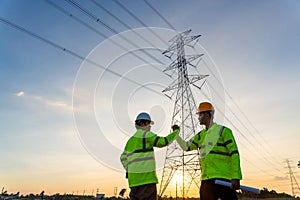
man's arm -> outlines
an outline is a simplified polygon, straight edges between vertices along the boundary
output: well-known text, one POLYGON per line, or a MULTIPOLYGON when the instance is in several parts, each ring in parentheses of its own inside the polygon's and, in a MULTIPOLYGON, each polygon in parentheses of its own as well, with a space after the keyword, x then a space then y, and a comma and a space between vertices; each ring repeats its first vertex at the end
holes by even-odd
MULTIPOLYGON (((232 180, 238 180, 242 179, 242 174, 240 166, 240 157, 237 145, 234 137, 231 130, 229 128, 225 128, 222 134, 225 143, 227 144, 226 147, 228 149, 228 153, 231 155, 232 175, 232 180)), ((237 185, 239 185, 238 182, 237 185)))
POLYGON ((128 178, 128 166, 127 153, 125 151, 121 154, 120 158, 121 164, 122 162, 123 167, 126 171, 126 176, 124 177, 128 178))
POLYGON ((177 130, 172 130, 174 131, 165 137, 159 136, 158 136, 155 134, 152 138, 153 146, 161 148, 162 147, 164 147, 172 143, 175 138, 178 134, 179 133, 179 129, 175 129, 177 130))
POLYGON ((182 150, 187 151, 188 149, 188 142, 187 142, 184 140, 178 135, 176 136, 176 140, 179 145, 182 149, 182 150))
POLYGON ((179 145, 182 149, 182 150, 187 151, 197 150, 199 146, 196 140, 196 137, 197 139, 199 133, 196 135, 188 141, 183 140, 179 135, 176 136, 176 140, 179 145))
POLYGON ((233 190, 237 190, 240 189, 240 180, 238 179, 232 179, 231 182, 231 187, 233 190))
POLYGON ((128 166, 127 155, 125 151, 121 154, 120 159, 120 160, 123 166, 126 171, 128 170, 128 166))

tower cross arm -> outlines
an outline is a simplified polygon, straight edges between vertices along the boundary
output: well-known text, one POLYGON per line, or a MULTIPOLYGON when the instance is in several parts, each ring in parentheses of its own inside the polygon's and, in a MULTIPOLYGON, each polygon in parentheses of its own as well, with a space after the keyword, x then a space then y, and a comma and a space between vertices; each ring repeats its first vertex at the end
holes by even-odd
POLYGON ((194 36, 186 37, 184 40, 184 45, 187 45, 193 41, 199 38, 201 35, 198 35, 194 36))
POLYGON ((192 84, 210 75, 189 75, 189 83, 192 84))
POLYGON ((178 83, 173 83, 175 84, 172 84, 163 90, 161 91, 163 92, 167 92, 178 88, 178 86, 179 88, 178 83))
MULTIPOLYGON (((196 67, 192 64, 191 63, 191 62, 203 56, 205 54, 200 54, 196 55, 186 56, 186 63, 190 65, 196 67)), ((162 71, 165 72, 171 70, 176 69, 179 65, 177 60, 174 60, 167 68, 162 71)))
POLYGON ((174 60, 167 68, 162 71, 164 72, 177 68, 178 64, 177 60, 174 60))
POLYGON ((175 51, 177 49, 178 45, 180 42, 181 40, 183 45, 187 45, 193 41, 198 39, 201 35, 189 36, 188 38, 188 34, 192 31, 190 30, 186 30, 188 31, 185 31, 181 33, 180 33, 172 38, 169 42, 171 42, 171 45, 168 47, 169 48, 162 53, 166 56, 168 56, 166 55, 172 51, 175 51))
POLYGON ((191 62, 203 56, 205 54, 200 54, 196 55, 186 56, 186 63, 194 67, 196 67, 192 64, 191 63, 191 62))
POLYGON ((168 41, 171 42, 177 43, 179 39, 186 36, 190 34, 192 30, 190 29, 188 30, 187 30, 183 32, 182 32, 175 36, 171 39, 168 41))
POLYGON ((168 57, 170 56, 167 56, 167 54, 177 49, 177 42, 173 42, 169 47, 169 48, 162 53, 164 55, 168 57))
POLYGON ((175 36, 172 41, 172 43, 167 50, 166 49, 163 53, 165 56, 168 53, 177 49, 178 42, 179 40, 183 40, 183 45, 187 45, 193 41, 199 38, 201 35, 192 36, 188 37, 185 37, 181 35, 177 36, 175 36))

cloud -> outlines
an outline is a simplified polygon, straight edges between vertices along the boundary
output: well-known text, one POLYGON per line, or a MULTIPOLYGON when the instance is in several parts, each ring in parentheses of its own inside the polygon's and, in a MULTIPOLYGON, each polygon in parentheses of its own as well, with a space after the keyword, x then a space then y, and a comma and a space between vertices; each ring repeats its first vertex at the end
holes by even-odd
MULTIPOLYGON (((60 101, 47 99, 41 96, 34 95, 28 94, 26 92, 26 98, 31 100, 39 102, 46 105, 50 107, 57 108, 64 108, 66 110, 72 110, 72 105, 70 105, 67 103, 63 101, 60 101)), ((21 97, 25 96, 25 92, 24 91, 20 91, 20 92, 13 94, 16 95, 17 97, 21 97)))
POLYGON ((289 179, 288 176, 276 176, 275 175, 274 180, 288 180, 289 179))
POLYGON ((63 109, 71 111, 72 109, 72 105, 70 105, 63 101, 49 100, 42 97, 39 97, 39 96, 35 98, 37 100, 46 105, 50 107, 57 108, 63 108, 63 109))
POLYGON ((25 92, 23 91, 19 91, 21 92, 15 93, 16 96, 21 97, 25 95, 25 92))
POLYGON ((47 101, 47 104, 54 107, 67 107, 70 106, 66 103, 62 101, 47 101))

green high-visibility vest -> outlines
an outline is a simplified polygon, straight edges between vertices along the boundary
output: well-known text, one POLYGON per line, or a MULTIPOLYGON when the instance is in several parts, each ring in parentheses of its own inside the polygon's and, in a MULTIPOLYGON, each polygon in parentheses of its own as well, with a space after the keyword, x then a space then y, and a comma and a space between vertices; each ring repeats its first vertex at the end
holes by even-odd
POLYGON ((121 155, 120 159, 122 164, 128 175, 128 179, 129 187, 131 187, 148 184, 154 183, 158 183, 156 172, 156 167, 155 162, 154 151, 153 147, 162 147, 166 146, 172 142, 178 133, 180 131, 176 130, 165 137, 161 137, 150 131, 145 131, 139 128, 134 135, 129 139, 125 147, 124 151, 121 155))
POLYGON ((188 150, 195 150, 199 149, 200 157, 200 161, 202 173, 202 180, 217 178, 221 178, 230 180, 235 179, 242 179, 242 175, 240 165, 240 158, 237 145, 231 130, 228 128, 214 123, 208 130, 204 129, 194 136, 188 143, 188 150))

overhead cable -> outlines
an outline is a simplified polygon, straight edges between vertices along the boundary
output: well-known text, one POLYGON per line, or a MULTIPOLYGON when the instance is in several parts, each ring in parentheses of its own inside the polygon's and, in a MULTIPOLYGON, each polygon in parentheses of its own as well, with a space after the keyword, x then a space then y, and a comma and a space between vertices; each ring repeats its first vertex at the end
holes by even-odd
POLYGON ((144 85, 142 85, 138 82, 127 77, 122 74, 119 73, 110 69, 106 68, 103 66, 97 63, 96 62, 82 56, 77 53, 62 46, 37 34, 26 29, 4 18, 0 17, 0 22, 7 25, 28 35, 52 46, 69 54, 81 60, 85 61, 94 66, 102 69, 112 74, 125 79, 126 80, 139 86, 153 92, 162 96, 164 96, 162 93, 155 90, 144 85))
POLYGON ((163 19, 164 22, 171 28, 175 30, 177 29, 162 15, 156 8, 155 10, 155 7, 150 4, 147 0, 144 0, 144 1, 157 15, 162 19, 163 19))

